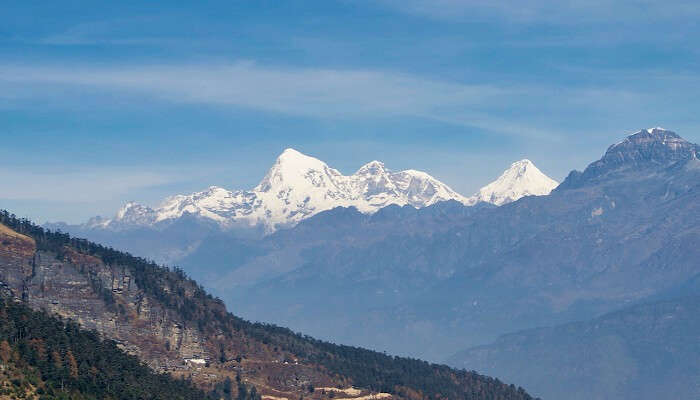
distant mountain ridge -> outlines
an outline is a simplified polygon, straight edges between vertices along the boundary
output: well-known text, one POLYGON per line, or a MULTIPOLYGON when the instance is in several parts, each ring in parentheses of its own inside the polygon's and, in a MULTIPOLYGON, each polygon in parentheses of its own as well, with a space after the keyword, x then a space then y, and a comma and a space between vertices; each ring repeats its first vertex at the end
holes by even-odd
POLYGON ((696 399, 700 397, 700 357, 700 293, 695 292, 695 297, 683 297, 632 306, 590 320, 505 334, 492 344, 473 348, 457 353, 447 363, 456 367, 469 367, 485 373, 498 373, 501 377, 527 387, 533 393, 544 398, 577 400, 598 399, 626 399, 653 400, 662 398, 675 399, 696 399))
POLYGON ((135 202, 128 202, 111 218, 95 217, 81 227, 87 229, 110 229, 114 230, 156 226, 169 223, 188 214, 215 223, 225 229, 235 227, 262 226, 265 232, 270 233, 281 227, 289 227, 317 213, 337 207, 354 207, 364 213, 373 213, 389 205, 408 206, 421 208, 445 201, 453 200, 468 206, 483 202, 499 205, 514 201, 524 196, 547 194, 559 184, 545 175, 529 160, 522 160, 513 164, 494 182, 483 188, 473 196, 465 197, 425 172, 410 169, 396 172, 387 169, 382 162, 374 161, 368 163, 347 177, 318 159, 303 154, 293 149, 285 149, 259 184, 251 190, 232 191, 216 186, 188 195, 171 196, 155 209, 135 202))

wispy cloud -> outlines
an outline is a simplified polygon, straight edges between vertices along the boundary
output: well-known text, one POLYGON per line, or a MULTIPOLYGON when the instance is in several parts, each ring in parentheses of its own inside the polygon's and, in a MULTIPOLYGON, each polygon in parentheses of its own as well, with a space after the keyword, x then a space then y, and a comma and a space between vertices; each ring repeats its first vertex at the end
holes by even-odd
POLYGON ((567 1, 551 0, 536 0, 532 1, 510 0, 493 1, 485 0, 382 0, 383 4, 401 11, 408 13, 443 19, 462 19, 477 20, 496 17, 510 22, 527 23, 574 24, 597 22, 613 23, 618 22, 640 23, 644 21, 666 21, 674 19, 691 19, 700 15, 700 9, 695 0, 671 0, 662 2, 653 0, 571 0, 567 1))
POLYGON ((189 39, 180 37, 166 37, 156 28, 169 20, 163 16, 142 16, 124 18, 106 19, 80 23, 62 31, 56 32, 40 38, 28 38, 19 40, 39 44, 62 46, 105 45, 175 45, 190 41, 189 39))
MULTIPOLYGON (((120 93, 150 97, 168 102, 206 104, 213 106, 251 109, 314 118, 342 118, 408 116, 436 120, 455 125, 477 127, 504 134, 553 139, 558 134, 542 128, 546 124, 531 124, 532 116, 586 111, 604 113, 650 100, 645 94, 618 87, 602 87, 566 88, 541 84, 487 84, 441 81, 408 74, 377 70, 351 70, 262 66, 252 62, 239 62, 234 64, 194 65, 55 66, 0 66, 0 97, 6 102, 15 102, 22 98, 46 98, 61 93, 108 92, 107 100, 118 98, 120 93)), ((61 103, 70 103, 70 98, 61 97, 61 103)), ((83 105, 85 99, 76 99, 83 105)))
POLYGON ((132 191, 145 188, 172 183, 178 180, 176 175, 166 173, 123 168, 112 168, 108 169, 92 166, 88 169, 82 170, 49 172, 47 168, 37 171, 31 171, 21 168, 9 168, 5 166, 0 171, 0 200, 50 200, 60 202, 84 202, 105 201, 123 197, 132 191))
MULTIPOLYGON (((487 85, 464 85, 425 79, 405 74, 366 70, 307 69, 261 67, 251 62, 241 62, 229 65, 165 65, 106 67, 35 67, 31 66, 11 67, 0 67, 0 80, 10 84, 40 85, 44 88, 49 84, 136 92, 174 102, 214 104, 243 107, 304 116, 333 116, 395 114, 421 114, 445 107, 473 105, 491 102, 513 92, 487 85)), ((31 94, 31 88, 25 87, 27 93, 31 94)))

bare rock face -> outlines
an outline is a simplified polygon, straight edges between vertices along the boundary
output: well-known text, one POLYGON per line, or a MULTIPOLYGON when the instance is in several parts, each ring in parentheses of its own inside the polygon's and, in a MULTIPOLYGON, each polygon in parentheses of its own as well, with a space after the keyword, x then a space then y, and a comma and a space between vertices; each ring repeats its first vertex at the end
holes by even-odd
MULTIPOLYGON (((86 328, 95 330, 105 337, 115 340, 131 353, 137 355, 155 369, 162 370, 181 365, 185 358, 209 358, 209 352, 201 345, 204 341, 197 330, 187 326, 156 303, 149 301, 131 279, 125 268, 107 266, 98 258, 80 254, 67 248, 62 260, 54 254, 42 251, 29 252, 31 248, 27 239, 19 238, 26 243, 25 251, 15 252, 6 245, 0 247, 0 261, 3 265, 0 278, 9 288, 33 308, 40 309, 74 320, 86 328)), ((10 235, 4 234, 2 238, 7 239, 10 235)))
POLYGON ((672 131, 657 127, 641 130, 627 137, 620 142, 610 146, 601 159, 590 164, 583 172, 577 171, 572 171, 565 181, 557 188, 562 190, 581 187, 588 184, 596 184, 621 174, 636 173, 650 168, 655 169, 684 161, 697 160, 700 146, 684 139, 672 131))
POLYGON ((611 146, 599 162, 592 164, 593 168, 603 165, 619 165, 625 163, 637 164, 646 163, 666 164, 670 162, 685 160, 696 157, 697 145, 689 142, 682 138, 674 132, 659 127, 641 130, 629 136, 619 143, 611 146))

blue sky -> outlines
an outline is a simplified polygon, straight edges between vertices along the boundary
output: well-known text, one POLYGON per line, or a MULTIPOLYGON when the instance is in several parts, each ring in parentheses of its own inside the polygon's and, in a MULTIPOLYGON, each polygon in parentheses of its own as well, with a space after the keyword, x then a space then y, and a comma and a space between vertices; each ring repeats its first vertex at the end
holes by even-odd
POLYGON ((660 125, 696 142, 700 141, 700 7, 696 1, 600 0, 474 1, 470 0, 278 1, 167 2, 61 2, 3 1, 0 25, 0 206, 41 222, 49 220, 81 221, 95 214, 110 215, 127 199, 154 205, 167 195, 200 190, 214 184, 233 189, 254 187, 282 149, 292 147, 323 160, 344 173, 352 173, 364 163, 379 158, 391 169, 423 169, 467 196, 495 177, 513 161, 527 157, 556 180, 600 157, 608 145, 639 129, 660 125))

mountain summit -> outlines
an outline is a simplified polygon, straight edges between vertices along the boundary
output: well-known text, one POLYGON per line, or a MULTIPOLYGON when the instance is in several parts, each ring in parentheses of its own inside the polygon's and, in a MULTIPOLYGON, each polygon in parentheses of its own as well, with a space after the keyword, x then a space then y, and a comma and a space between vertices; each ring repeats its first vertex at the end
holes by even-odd
POLYGON ((485 186, 473 197, 478 201, 491 203, 496 205, 500 205, 512 202, 524 196, 537 195, 548 195, 558 184, 558 182, 550 178, 539 170, 529 159, 524 159, 514 163, 493 182, 485 186))
POLYGON ((697 159, 700 152, 700 146, 684 139, 674 132, 659 127, 643 129, 628 136, 620 142, 610 146, 601 159, 590 164, 583 172, 573 170, 559 188, 563 189, 578 187, 590 183, 598 182, 611 174, 618 174, 643 169, 649 169, 664 168, 675 163, 692 159, 697 159))
POLYGON ((650 163, 664 164, 696 157, 698 150, 697 145, 689 142, 673 132, 659 127, 642 130, 626 137, 623 141, 609 147, 602 159, 593 165, 610 165, 650 163))

